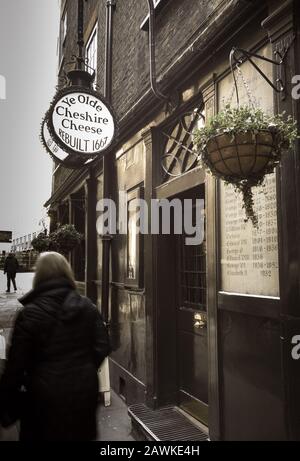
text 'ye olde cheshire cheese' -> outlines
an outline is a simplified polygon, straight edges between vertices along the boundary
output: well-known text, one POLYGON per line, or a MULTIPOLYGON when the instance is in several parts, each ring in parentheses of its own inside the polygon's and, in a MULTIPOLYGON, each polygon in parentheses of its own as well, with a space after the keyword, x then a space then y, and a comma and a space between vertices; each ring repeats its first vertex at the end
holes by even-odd
POLYGON ((111 143, 113 139, 115 130, 114 120, 109 110, 101 100, 89 94, 79 93, 72 93, 61 98, 55 105, 52 118, 54 130, 61 141, 65 144, 66 148, 70 148, 78 153, 91 154, 100 152, 107 148, 111 143))

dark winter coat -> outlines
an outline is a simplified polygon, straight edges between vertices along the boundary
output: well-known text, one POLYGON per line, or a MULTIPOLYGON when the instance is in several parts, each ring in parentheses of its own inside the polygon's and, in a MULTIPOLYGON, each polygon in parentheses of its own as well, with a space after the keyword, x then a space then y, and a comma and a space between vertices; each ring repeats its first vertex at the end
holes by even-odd
POLYGON ((72 441, 93 440, 96 436, 96 412, 98 393, 98 378, 97 371, 105 358, 110 352, 110 348, 107 330, 97 309, 89 300, 80 296, 65 279, 61 279, 46 283, 20 300, 25 307, 19 312, 14 329, 6 367, 0 383, 0 417, 4 426, 13 423, 17 416, 13 414, 21 411, 21 440, 34 441, 72 441))
POLYGON ((4 266, 4 271, 5 273, 14 274, 18 272, 19 266, 18 261, 15 256, 11 255, 10 255, 6 258, 4 266))

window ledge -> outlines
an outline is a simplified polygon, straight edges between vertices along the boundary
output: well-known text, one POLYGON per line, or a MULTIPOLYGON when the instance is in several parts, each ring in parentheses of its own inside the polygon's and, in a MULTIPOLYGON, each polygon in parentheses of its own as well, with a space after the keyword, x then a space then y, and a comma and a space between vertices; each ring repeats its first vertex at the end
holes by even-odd
MULTIPOLYGON (((155 15, 157 15, 170 0, 157 0, 157 2, 155 6, 155 15)), ((149 29, 149 14, 148 14, 141 24, 140 29, 144 31, 148 31, 149 29)))

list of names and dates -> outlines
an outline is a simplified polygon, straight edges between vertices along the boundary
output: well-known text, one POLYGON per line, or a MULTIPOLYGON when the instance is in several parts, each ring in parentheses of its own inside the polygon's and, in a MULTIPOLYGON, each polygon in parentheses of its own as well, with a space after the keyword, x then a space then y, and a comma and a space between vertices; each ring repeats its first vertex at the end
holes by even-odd
POLYGON ((222 291, 275 297, 279 296, 278 251, 277 211, 276 188, 276 174, 266 176, 265 185, 255 191, 255 208, 259 221, 258 229, 254 228, 251 222, 245 223, 245 214, 243 207, 241 195, 231 186, 221 184, 221 265, 222 291))

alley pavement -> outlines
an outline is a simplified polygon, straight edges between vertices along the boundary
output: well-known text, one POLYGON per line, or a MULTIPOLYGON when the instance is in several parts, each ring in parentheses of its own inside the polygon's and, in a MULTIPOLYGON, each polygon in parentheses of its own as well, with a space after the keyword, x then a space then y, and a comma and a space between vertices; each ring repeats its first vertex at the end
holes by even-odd
MULTIPOLYGON (((21 307, 20 303, 18 302, 18 298, 25 294, 27 292, 31 290, 34 273, 21 273, 17 274, 16 282, 18 289, 16 293, 12 292, 8 294, 6 292, 7 286, 6 281, 6 277, 1 270, 0 275, 0 335, 4 337, 7 342, 9 334, 14 322, 15 317, 18 311, 21 307)), ((0 351, 0 359, 1 357, 1 349, 0 351)), ((1 348, 1 341, 0 346, 1 348)))
POLYGON ((111 406, 107 407, 100 406, 98 412, 97 418, 98 430, 98 441, 109 442, 125 442, 136 441, 132 434, 131 420, 128 415, 128 410, 126 404, 119 396, 112 392, 111 399, 111 406))

